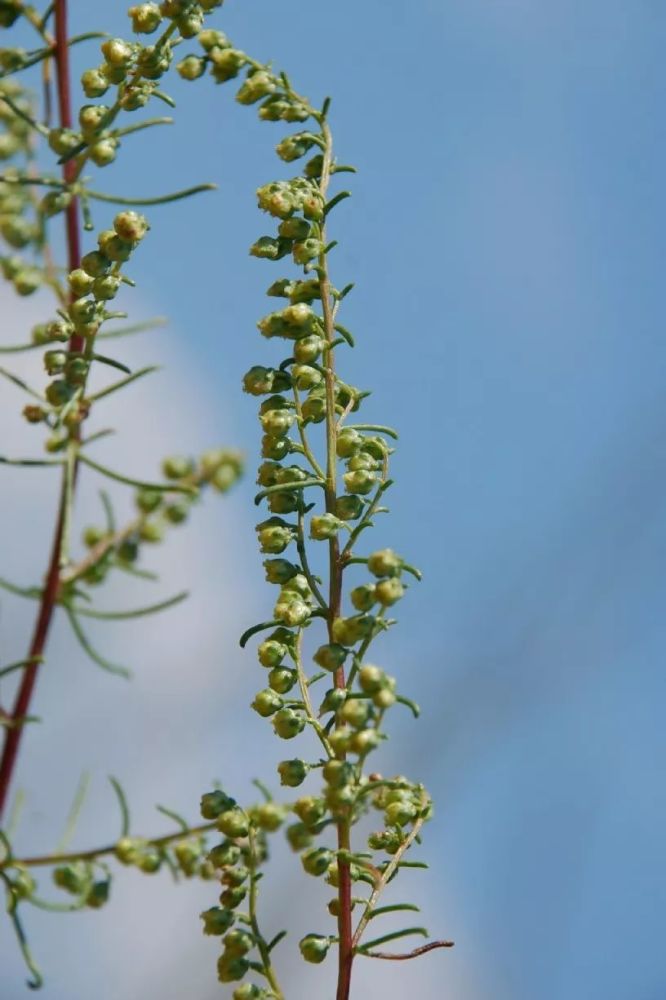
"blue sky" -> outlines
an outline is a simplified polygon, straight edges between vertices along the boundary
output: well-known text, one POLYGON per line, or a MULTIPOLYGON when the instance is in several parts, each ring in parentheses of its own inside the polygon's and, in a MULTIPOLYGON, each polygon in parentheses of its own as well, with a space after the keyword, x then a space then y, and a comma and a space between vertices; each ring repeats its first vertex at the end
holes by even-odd
MULTIPOLYGON (((658 1, 483 0, 309 4, 257 0, 226 4, 220 24, 241 47, 288 69, 295 85, 316 100, 330 93, 339 157, 360 171, 344 181, 355 193, 335 214, 335 281, 357 281, 343 318, 359 345, 340 360, 351 381, 373 390, 366 416, 401 429, 391 516, 377 531, 377 544, 391 544, 425 569, 424 584, 411 590, 393 637, 380 651, 426 710, 419 726, 397 718, 391 761, 428 782, 439 807, 425 843, 436 864, 423 901, 432 931, 456 939, 454 952, 427 958, 428 972, 401 969, 395 998, 419 982, 424 995, 462 1000, 661 1000, 666 994, 661 927, 666 902, 663 857, 664 551, 665 547, 663 272, 665 261, 663 179, 666 174, 663 104, 666 7, 658 1)), ((181 446, 210 444, 222 437, 255 455, 258 437, 253 401, 239 394, 240 374, 273 354, 254 326, 269 304, 261 295, 278 270, 248 257, 247 246, 267 227, 255 208, 253 188, 283 173, 270 148, 284 132, 234 105, 231 91, 200 83, 172 87, 179 102, 175 127, 128 139, 118 164, 100 175, 108 190, 140 195, 215 179, 219 192, 150 213, 154 228, 135 264, 139 309, 170 314, 170 410, 182 411, 181 446), (191 395, 197 417, 190 431, 191 395)), ((243 571, 248 609, 269 608, 247 510, 253 490, 250 476, 227 510, 227 545, 240 545, 243 569, 220 569, 219 586, 233 589, 243 571), (229 536, 247 530, 246 547, 229 536)), ((223 724, 192 697, 185 705, 206 752, 192 761, 217 773, 211 753, 226 759, 240 730, 230 715, 223 724)), ((97 26, 107 3, 73 4, 77 31, 97 26)), ((187 787, 198 793, 197 771, 165 785, 187 805, 187 787)), ((208 707, 217 697, 212 674, 199 694, 208 707)), ((229 666, 244 667, 227 628, 229 666)), ((25 762, 39 795, 37 751, 25 762)), ((118 5, 110 30, 124 31, 123 5, 118 5)), ((82 973, 76 996, 90 997, 90 980, 82 973)), ((162 343, 156 335, 143 350, 154 360, 162 343)), ((198 996, 218 995, 203 973, 198 996)), ((260 739, 256 759, 277 750, 260 739)), ((251 762, 270 773, 271 758, 251 762)))

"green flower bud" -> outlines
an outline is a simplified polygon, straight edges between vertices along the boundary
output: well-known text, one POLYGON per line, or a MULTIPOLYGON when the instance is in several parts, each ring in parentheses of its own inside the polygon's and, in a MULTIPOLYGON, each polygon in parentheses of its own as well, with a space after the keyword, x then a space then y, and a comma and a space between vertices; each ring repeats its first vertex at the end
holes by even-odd
POLYGON ((74 393, 73 387, 63 380, 56 380, 48 385, 45 392, 46 399, 52 406, 58 408, 64 405, 70 401, 74 393))
POLYGON ((281 697, 269 688, 258 692, 250 706, 262 717, 269 717, 283 707, 283 702, 281 697))
POLYGON ((395 703, 397 699, 393 689, 391 688, 384 688, 373 695, 372 700, 374 705, 381 710, 385 710, 389 708, 395 703))
POLYGON ((265 1000, 269 994, 263 989, 252 983, 244 983, 234 991, 232 995, 232 1000, 265 1000))
POLYGON ((418 809, 414 804, 408 801, 397 801, 391 803, 386 807, 385 814, 385 821, 388 826, 404 826, 413 821, 418 816, 418 809))
POLYGON ((357 453, 363 441, 363 437, 359 432, 352 428, 343 428, 338 435, 336 445, 336 452, 339 458, 349 458, 357 453))
POLYGON ((286 436, 294 422, 296 416, 287 410, 273 409, 261 415, 260 420, 263 429, 266 434, 271 437, 280 438, 286 436))
POLYGON ((310 523, 310 538, 317 540, 327 540, 335 537, 342 526, 343 522, 332 514, 327 513, 320 515, 312 515, 310 523))
POLYGON ((367 453, 363 451, 361 451, 350 458, 347 463, 347 469, 350 471, 371 470, 373 471, 377 469, 379 463, 367 453))
POLYGON ((324 203, 321 194, 312 190, 312 193, 303 199, 302 208, 305 217, 317 221, 323 219, 324 213, 324 203))
POLYGON ((291 787, 297 787, 302 784, 306 777, 310 768, 306 762, 300 759, 291 759, 280 762, 277 769, 280 777, 281 785, 291 787))
POLYGON ((267 499, 267 504, 271 512, 277 514, 288 514, 297 511, 299 507, 298 493, 283 491, 271 494, 267 499))
POLYGON ((320 715, 330 712, 337 712, 346 701, 349 692, 344 688, 332 688, 327 691, 320 708, 320 715))
POLYGON ((308 239, 294 243, 292 250, 293 259, 296 264, 305 265, 322 254, 324 249, 324 245, 320 240, 313 238, 308 239))
POLYGON ((284 667, 274 667, 270 672, 268 676, 269 685, 271 689, 279 694, 286 694, 296 685, 298 677, 295 670, 284 667))
POLYGON ((324 342, 322 338, 313 334, 295 341, 293 351, 297 362, 304 364, 308 364, 316 360, 319 356, 324 346, 324 342))
POLYGON ((42 280, 42 273, 37 267, 25 267, 16 273, 13 279, 14 290, 21 296, 27 296, 32 294, 40 287, 42 280))
POLYGON ((299 949, 304 959, 308 962, 316 964, 323 962, 327 955, 330 946, 330 942, 329 938, 321 935, 313 934, 308 934, 299 941, 299 949))
POLYGON ((376 596, 382 606, 391 606, 404 596, 404 587, 400 580, 395 578, 382 579, 376 586, 376 596))
POLYGON ((295 813, 304 824, 308 827, 316 826, 325 816, 326 810, 324 802, 311 796, 306 796, 298 799, 293 807, 295 813))
POLYGON ((203 932, 207 935, 222 936, 232 925, 236 916, 231 910, 223 909, 219 907, 213 907, 202 912, 200 916, 204 923, 203 932))
POLYGON ((142 215, 133 211, 123 211, 116 215, 113 223, 115 232, 120 239, 128 243, 135 243, 142 240, 150 227, 146 218, 142 215))
POLYGON ((76 863, 55 867, 52 873, 53 883, 60 888, 73 895, 80 895, 90 880, 91 875, 89 866, 81 862, 74 862, 76 863))
POLYGON ((246 105, 250 105, 271 94, 275 91, 277 82, 271 74, 264 71, 260 70, 252 73, 245 81, 240 88, 236 95, 236 100, 240 103, 246 105))
POLYGON ((112 230, 106 230, 99 234, 98 238, 98 242, 101 252, 110 260, 121 263, 129 260, 133 249, 133 244, 122 239, 112 230))
POLYGON ((396 577, 400 572, 403 565, 403 561, 393 550, 388 549, 379 550, 371 554, 368 559, 368 568, 371 573, 377 577, 396 577))
POLYGON ((302 405, 302 415, 305 422, 320 423, 326 418, 326 399, 323 391, 319 389, 314 389, 304 401, 302 405))
POLYGON ((322 771, 324 779, 329 786, 336 787, 341 787, 347 784, 353 779, 354 771, 353 765, 345 761, 332 759, 326 762, 322 771))
POLYGON ((273 391, 273 387, 275 375, 275 370, 261 366, 253 366, 244 376, 242 382, 244 391, 252 395, 259 396, 273 391))
POLYGON ((167 456, 162 463, 162 472, 167 479, 174 480, 180 480, 192 474, 194 470, 194 463, 190 458, 181 456, 167 456))
POLYGON ((101 880, 93 883, 86 898, 86 905, 90 908, 95 909, 99 909, 108 901, 110 893, 110 880, 101 880))
POLYGON ((350 598, 353 605, 358 611, 365 612, 370 611, 377 600, 374 584, 364 584, 358 586, 351 591, 350 598))
POLYGON ((208 853, 207 857, 211 864, 216 868, 224 868, 236 864, 239 860, 241 856, 241 851, 239 847, 231 841, 225 840, 211 849, 208 853))
POLYGON ((288 103, 282 116, 285 121, 292 123, 306 121, 310 116, 310 110, 304 105, 292 100, 288 103))
POLYGON ((291 162, 305 155, 313 145, 315 141, 315 136, 308 132, 301 132, 284 138, 276 147, 277 155, 286 162, 291 162))
POLYGON ((266 575, 266 581, 273 584, 283 585, 293 578, 299 571, 299 567, 284 559, 277 558, 265 560, 263 564, 266 575))
POLYGON ((308 161, 305 166, 303 172, 306 177, 313 179, 317 179, 321 176, 323 168, 323 154, 317 154, 308 161))
POLYGON ((24 218, 20 216, 10 216, 4 218, 0 217, 0 231, 6 242, 15 248, 20 249, 25 247, 37 234, 35 227, 24 218))
POLYGON ((245 813, 239 808, 234 808, 226 810, 217 817, 216 824, 217 828, 226 836, 230 838, 245 837, 248 833, 248 819, 245 813))
POLYGON ((25 419, 31 424, 35 424, 43 422, 47 415, 47 413, 42 407, 28 404, 23 409, 22 413, 25 419))
POLYGON ((354 728, 359 729, 365 725, 370 715, 370 707, 367 701, 356 698, 349 698, 340 711, 340 717, 354 728))
POLYGON ((384 671, 372 664, 364 664, 361 668, 358 675, 359 685, 364 693, 373 694, 377 692, 385 686, 387 682, 387 677, 384 671))
POLYGON ((267 802, 256 806, 253 810, 253 820, 259 828, 267 832, 275 832, 283 823, 286 815, 286 811, 283 807, 271 802, 267 802))
POLYGON ((247 890, 243 887, 229 887, 222 892, 220 896, 220 901, 223 907, 230 909, 234 909, 242 903, 247 894, 247 890))
POLYGON ((94 278, 99 277, 108 272, 111 266, 111 261, 106 255, 98 251, 93 251, 83 256, 81 266, 85 273, 94 278))
POLYGON ((139 547, 137 541, 134 539, 127 539, 119 545, 117 552, 117 556, 120 562, 131 564, 137 560, 139 552, 139 547))
POLYGON ((249 963, 246 958, 235 956, 228 956, 225 952, 218 960, 217 966, 218 980, 223 983, 237 981, 243 978, 249 969, 249 963))
POLYGON ((215 46, 208 52, 212 62, 212 73, 213 77, 217 83, 223 83, 236 77, 241 69, 247 62, 247 58, 242 52, 228 47, 222 48, 215 46))
POLYGON ((353 734, 351 728, 347 726, 342 726, 331 731, 328 737, 332 750, 337 756, 348 752, 351 746, 351 742, 353 734))
POLYGON ((289 239, 302 241, 309 237, 311 230, 311 224, 307 220, 296 217, 292 217, 283 220, 278 227, 278 232, 280 236, 289 239))
POLYGON ((148 520, 143 522, 139 529, 140 538, 144 541, 150 543, 158 543, 162 541, 164 536, 164 529, 162 524, 156 520, 148 520))
POLYGON ((74 386, 80 386, 84 384, 87 378, 90 365, 89 361, 79 354, 69 359, 65 367, 65 375, 68 382, 74 386))
POLYGON ((261 643, 258 648, 258 658, 262 666, 270 668, 280 665, 284 657, 287 653, 287 648, 284 644, 272 639, 268 639, 261 643))
POLYGON ((294 529, 279 518, 275 517, 267 520, 259 524, 256 528, 258 535, 261 552, 269 554, 281 554, 287 547, 294 537, 294 529))
POLYGON ((232 930, 225 936, 223 944, 226 951, 230 955, 241 956, 246 954, 254 947, 254 938, 248 933, 241 929, 237 928, 232 930))
POLYGON ((100 167, 108 165, 114 161, 116 157, 118 145, 118 141, 112 138, 108 138, 99 141, 90 147, 90 157, 95 164, 100 167))
POLYGON ((387 831, 382 831, 371 833, 368 838, 368 845, 371 850, 383 850, 390 854, 395 854, 401 846, 402 842, 402 836, 396 831, 387 831))
POLYGON ((381 737, 376 729, 364 729, 354 734, 351 740, 351 750, 358 755, 364 755, 378 747, 381 741, 381 737))
POLYGON ((51 376, 63 373, 68 356, 66 352, 61 350, 50 350, 45 353, 44 358, 44 366, 47 374, 51 376))
POLYGON ((287 707, 281 709, 273 716, 272 721, 273 727, 276 735, 282 739, 292 739, 301 733, 305 727, 306 721, 305 716, 291 708, 287 707))
POLYGON ((46 194, 42 199, 39 206, 39 210, 45 217, 49 218, 54 216, 67 209, 73 200, 73 196, 68 192, 60 192, 54 191, 46 194))
POLYGON ((300 851, 309 846, 313 842, 313 838, 312 834, 308 828, 304 823, 300 823, 291 824, 286 830, 286 836, 293 851, 300 851))
POLYGON ((326 670, 333 672, 337 670, 343 665, 347 655, 347 651, 344 646, 336 643, 319 646, 313 657, 314 661, 320 666, 326 670))
POLYGON ((179 867, 184 874, 189 877, 193 875, 197 872, 202 852, 202 846, 200 841, 184 840, 176 843, 173 848, 173 852, 179 867))
POLYGON ((267 121, 276 121, 283 120, 285 114, 289 107, 288 101, 283 98, 283 96, 278 94, 270 97, 261 104, 258 112, 260 120, 267 121))
POLYGON ((68 311, 72 321, 76 325, 93 323, 97 317, 97 307, 94 300, 87 298, 79 298, 71 302, 68 311))
POLYGON ((119 38, 113 38, 105 41, 100 46, 102 54, 106 60, 111 66, 118 67, 126 67, 132 59, 134 51, 133 46, 129 43, 119 38))
POLYGON ((306 873, 318 877, 325 874, 334 857, 333 852, 325 848, 320 847, 318 848, 312 848, 304 852, 301 856, 301 862, 306 873))
POLYGON ((195 37, 201 31, 203 24, 203 12, 199 11, 195 8, 187 15, 179 17, 176 22, 180 33, 183 38, 188 39, 195 37))
POLYGON ((279 461, 283 460, 291 451, 291 444, 288 438, 275 438, 265 434, 262 439, 261 453, 262 457, 279 461))
POLYGON ((315 368, 307 365, 295 365, 292 369, 292 375, 299 389, 307 391, 321 384, 324 378, 321 372, 315 368))
POLYGON ((72 292, 76 297, 85 296, 93 289, 94 279, 81 268, 78 268, 69 273, 67 281, 72 292))
POLYGON ((155 3, 143 3, 129 8, 128 13, 132 21, 132 28, 138 34, 149 34, 154 32, 160 25, 162 18, 158 5, 155 3))
POLYGON ((304 602, 298 599, 286 601, 281 598, 275 606, 274 611, 275 618, 290 628, 294 628, 304 624, 310 618, 311 612, 311 608, 304 602))
POLYGON ((352 785, 344 785, 340 787, 330 787, 325 790, 325 801, 327 806, 335 817, 348 811, 351 806, 353 806, 356 800, 356 792, 352 785))
POLYGON ((200 803, 200 813, 202 817, 207 820, 216 820, 223 813, 232 808, 235 804, 234 800, 220 790, 216 790, 202 795, 200 803))
POLYGON ((122 864, 129 865, 136 864, 145 846, 145 841, 138 838, 122 837, 116 844, 114 850, 116 857, 122 864))
POLYGON ((335 641, 347 646, 353 646, 358 642, 368 638, 371 635, 375 625, 375 619, 372 615, 363 614, 347 618, 339 618, 334 621, 333 626, 333 637, 335 641))
POLYGON ((157 850, 149 850, 140 854, 137 860, 137 866, 142 873, 150 874, 157 873, 162 865, 162 858, 160 854, 157 850))
POLYGON ((72 152, 81 143, 81 135, 70 129, 64 128, 55 128, 50 130, 48 137, 48 144, 51 150, 59 156, 64 156, 72 152))
POLYGON ((102 124, 109 112, 109 108, 102 104, 89 104, 81 106, 78 117, 79 124, 85 136, 88 137, 95 134, 102 124))
POLYGON ((210 52, 214 47, 225 48, 232 46, 226 35, 222 31, 211 29, 205 29, 199 33, 198 40, 205 51, 210 52))
POLYGON ((164 513, 168 521, 174 524, 182 524, 187 518, 190 511, 190 505, 188 501, 184 499, 169 504, 165 509, 164 513))
POLYGON ((375 485, 377 478, 376 474, 369 470, 356 470, 344 474, 343 477, 345 488, 348 493, 365 495, 371 491, 375 485))
POLYGON ((199 57, 193 55, 189 55, 182 60, 176 65, 176 69, 182 79, 189 81, 193 81, 201 77, 205 71, 206 65, 205 60, 199 57))
POLYGON ((161 491, 146 489, 141 489, 136 493, 135 500, 137 507, 144 513, 150 513, 154 511, 161 505, 163 497, 161 491))

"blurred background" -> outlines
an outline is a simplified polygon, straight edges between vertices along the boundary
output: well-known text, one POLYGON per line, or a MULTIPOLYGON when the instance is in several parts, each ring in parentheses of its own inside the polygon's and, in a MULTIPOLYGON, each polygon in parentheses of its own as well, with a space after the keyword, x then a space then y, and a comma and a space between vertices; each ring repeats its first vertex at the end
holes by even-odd
MULTIPOLYGON (((215 19, 239 46, 288 70, 296 86, 317 101, 330 93, 338 154, 360 172, 343 180, 355 193, 334 215, 334 281, 357 283, 343 314, 359 345, 339 359, 350 382, 373 391, 364 416, 401 429, 391 508, 371 544, 392 546, 425 572, 399 608, 400 625, 373 655, 424 708, 420 723, 394 712, 392 738, 377 760, 384 773, 403 772, 427 783, 438 805, 422 851, 432 870, 404 876, 400 897, 418 900, 433 936, 454 938, 456 948, 399 965, 358 960, 353 996, 461 1000, 662 1000, 666 997, 664 831, 664 619, 666 538, 664 236, 666 4, 661 0, 434 0, 303 3, 299 0, 235 0, 215 19)), ((254 326, 271 304, 261 296, 280 269, 247 257, 247 247, 271 226, 257 214, 253 188, 285 173, 270 149, 286 131, 233 104, 233 90, 204 81, 167 87, 178 100, 175 126, 127 138, 117 164, 104 171, 96 186, 137 197, 213 180, 219 191, 149 212, 153 230, 131 264, 138 285, 123 300, 133 319, 168 314, 169 328, 117 343, 127 364, 159 362, 165 370, 109 402, 97 425, 118 425, 118 436, 98 446, 100 461, 151 477, 164 454, 229 443, 247 452, 248 476, 229 498, 210 497, 150 563, 165 572, 148 599, 191 587, 192 599, 161 618, 90 629, 99 648, 136 670, 131 684, 97 671, 57 622, 33 709, 44 720, 27 731, 17 780, 28 800, 15 842, 21 853, 47 852, 57 841, 82 768, 94 779, 75 845, 101 844, 116 836, 118 812, 105 776, 115 774, 128 790, 137 834, 171 829, 153 804, 169 805, 196 820, 199 796, 216 779, 245 799, 255 775, 277 786, 274 768, 285 748, 245 706, 261 683, 252 649, 240 651, 236 637, 273 605, 254 539, 255 401, 239 392, 242 372, 277 356, 254 326)), ((121 871, 107 909, 68 916, 29 910, 26 924, 52 1000, 211 1000, 225 991, 215 981, 216 942, 201 935, 197 913, 215 902, 214 884, 182 885, 121 871)), ((333 996, 334 962, 315 969, 292 955, 303 932, 327 930, 326 890, 280 850, 263 892, 267 923, 278 929, 287 910, 292 946, 282 948, 288 1000, 333 996)), ((41 580, 57 486, 49 470, 2 470, 1 575, 26 585, 41 580)), ((19 392, 5 382, 0 390, 2 453, 39 454, 41 433, 22 424, 19 392)), ((48 299, 18 300, 1 288, 2 343, 18 342, 53 309, 48 299)), ((34 607, 2 594, 0 642, 3 663, 24 656, 34 607)), ((72 29, 128 33, 123 4, 72 3, 72 29)), ((25 996, 25 974, 7 921, 0 928, 0 994, 9 1000, 25 996)), ((80 525, 99 520, 98 480, 82 476, 80 525)), ((128 606, 139 592, 116 583, 99 600, 108 608, 128 606)), ((76 73, 100 61, 95 42, 76 48, 76 73)), ((39 356, 6 360, 41 385, 39 356)), ((101 205, 94 223, 104 229, 114 213, 101 205)), ((120 488, 117 506, 129 512, 132 498, 120 488)))

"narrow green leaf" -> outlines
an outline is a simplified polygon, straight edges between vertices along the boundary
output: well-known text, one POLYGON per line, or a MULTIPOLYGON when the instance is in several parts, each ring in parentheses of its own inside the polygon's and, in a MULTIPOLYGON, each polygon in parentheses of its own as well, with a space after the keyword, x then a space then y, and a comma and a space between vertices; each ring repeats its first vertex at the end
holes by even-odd
POLYGON ((240 647, 244 648, 248 640, 255 634, 261 631, 279 626, 281 623, 276 620, 266 622, 253 626, 245 631, 240 638, 239 643, 240 647))
POLYGON ((127 611, 101 611, 94 609, 77 607, 73 609, 77 615, 102 620, 124 620, 142 617, 154 614, 172 607, 186 599, 189 595, 189 591, 183 591, 170 598, 155 604, 136 609, 132 609, 127 611))
POLYGON ((40 656, 37 656, 23 660, 11 663, 4 667, 0 668, 0 678, 18 670, 23 669, 37 663, 43 662, 44 657, 40 656))
POLYGON ((41 588, 35 587, 20 587, 0 577, 0 588, 1 588, 17 596, 33 599, 39 599, 42 594, 41 588))
POLYGON ((97 401, 107 396, 133 382, 140 378, 159 370, 160 366, 153 365, 144 367, 129 375, 125 378, 105 388, 90 396, 89 400, 93 402, 97 401))
POLYGON ((127 799, 124 791, 119 781, 114 776, 109 776, 109 780, 116 794, 118 801, 121 814, 121 837, 128 837, 130 829, 130 814, 127 799))
POLYGON ((88 792, 90 781, 90 774, 87 772, 83 772, 79 781, 66 822, 62 836, 57 845, 55 853, 63 853, 66 849, 71 840, 88 792))
POLYGON ((101 474, 121 483, 141 489, 147 489, 162 492, 178 492, 188 494, 195 494, 199 491, 195 487, 177 483, 154 483, 135 479, 114 471, 94 461, 83 453, 79 453, 79 460, 83 463, 101 474))
POLYGON ((319 486, 324 488, 325 484, 323 480, 312 478, 297 482, 293 482, 271 486, 263 490, 255 496, 254 501, 255 505, 259 504, 261 500, 270 495, 279 492, 292 492, 301 491, 312 486, 319 486))
POLYGON ((129 375, 132 374, 130 369, 124 364, 116 360, 100 354, 93 353, 91 356, 93 360, 106 365, 122 371, 129 375))
POLYGON ((156 809, 161 813, 171 819, 179 825, 184 832, 189 832, 189 824, 181 815, 166 807, 160 805, 156 805, 156 809))
POLYGON ((375 909, 369 914, 368 920, 372 920, 376 917, 389 913, 404 911, 420 912, 420 908, 416 904, 402 903, 383 906, 375 909))
POLYGON ((362 953, 365 951, 370 950, 381 945, 407 936, 416 935, 424 937, 428 937, 428 933, 426 929, 422 927, 411 927, 384 935, 380 937, 364 943, 357 948, 358 952, 362 953))
POLYGON ((44 403, 44 397, 29 386, 23 379, 16 375, 1 367, 0 368, 0 374, 19 388, 21 389, 37 400, 41 403, 44 403))
POLYGON ((159 316, 143 322, 119 328, 115 330, 100 332, 95 339, 110 339, 137 334, 165 326, 168 321, 166 317, 159 316))
POLYGON ((418 718, 420 715, 420 708, 418 704, 410 699, 404 696, 398 695, 396 697, 396 701, 408 707, 412 711, 414 718, 418 718))
POLYGON ((164 204, 180 200, 205 191, 217 190, 217 184, 201 184, 161 196, 141 198, 130 198, 122 196, 110 195, 101 192, 91 191, 87 192, 88 196, 96 200, 118 204, 140 206, 147 206, 164 204))
POLYGON ((334 329, 341 334, 349 346, 353 348, 355 346, 355 342, 352 334, 345 327, 340 324, 335 324, 334 329))
POLYGON ((280 941, 284 939, 288 933, 285 929, 276 934, 275 936, 267 946, 267 950, 269 954, 270 954, 280 941))
POLYGON ((7 911, 14 929, 24 961, 32 977, 27 982, 29 989, 39 989, 43 984, 43 978, 32 955, 22 924, 18 915, 18 898, 9 878, 5 873, 0 870, 0 877, 4 881, 7 892, 7 911))
POLYGON ((65 606, 66 612, 75 636, 83 649, 90 659, 104 670, 113 674, 129 679, 131 676, 131 671, 124 667, 112 663, 101 656, 92 646, 81 626, 76 616, 70 607, 65 606))

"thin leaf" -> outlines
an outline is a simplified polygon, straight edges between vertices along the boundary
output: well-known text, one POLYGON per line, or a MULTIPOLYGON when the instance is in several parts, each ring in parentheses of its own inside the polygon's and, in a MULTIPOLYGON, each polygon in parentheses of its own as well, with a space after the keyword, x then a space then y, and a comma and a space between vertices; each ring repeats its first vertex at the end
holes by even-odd
POLYGON ((94 394, 89 397, 90 402, 94 402, 107 396, 133 382, 140 378, 159 370, 160 366, 153 365, 140 369, 129 375, 124 379, 110 385, 94 394))
POLYGON ((101 192, 87 191, 88 196, 96 200, 118 204, 140 206, 147 206, 164 204, 177 201, 205 191, 217 190, 217 185, 213 184, 202 184, 177 191, 166 195, 142 198, 129 198, 122 196, 109 195, 101 192))
POLYGON ((156 809, 161 813, 173 820, 181 827, 183 831, 187 833, 189 830, 189 824, 181 815, 166 807, 160 805, 156 805, 156 809))
POLYGON ((109 776, 109 780, 117 796, 121 814, 121 837, 128 837, 130 829, 130 814, 127 799, 123 789, 118 780, 114 776, 109 776))
POLYGON ((280 941, 284 939, 288 933, 286 930, 282 930, 275 936, 267 946, 267 952, 270 954, 280 941))
POLYGON ((350 347, 354 348, 355 342, 353 336, 348 329, 340 324, 335 324, 334 329, 343 337, 350 347))
POLYGON ((7 910, 15 932, 23 958, 32 978, 27 981, 29 989, 39 989, 43 984, 43 978, 32 955, 22 924, 18 915, 18 899, 15 891, 8 876, 0 870, 0 877, 5 883, 7 891, 7 910))
POLYGON ((390 941, 413 935, 418 935, 424 937, 428 937, 428 933, 426 929, 422 927, 412 927, 387 934, 360 945, 357 950, 361 952, 374 948, 390 941))
POLYGON ((370 913, 368 919, 370 920, 382 915, 389 913, 401 911, 408 911, 419 912, 420 908, 416 904, 402 903, 383 906, 375 909, 370 913))
POLYGON ((312 486, 321 486, 322 488, 326 485, 323 480, 312 478, 297 482, 293 482, 271 486, 263 490, 254 497, 254 502, 257 506, 265 497, 278 492, 290 492, 301 491, 312 486))
POLYGON ((104 509, 106 522, 107 534, 114 534, 116 525, 114 513, 110 497, 105 490, 100 490, 99 493, 101 502, 104 509))
POLYGON ((81 626, 76 616, 70 607, 64 606, 73 631, 82 648, 92 661, 106 671, 128 679, 131 677, 131 671, 122 666, 114 664, 102 657, 92 646, 81 626))
POLYGON ((93 353, 91 356, 93 360, 106 365, 122 371, 128 374, 132 374, 130 369, 124 364, 116 360, 103 355, 93 353))
POLYGON ((12 459, 5 456, 0 456, 0 464, 29 467, 63 466, 64 462, 62 459, 56 459, 52 460, 46 459, 12 459))
POLYGON ((193 494, 197 493, 196 487, 177 483, 154 483, 135 479, 114 471, 94 461, 83 453, 80 453, 79 460, 86 465, 98 472, 120 483, 141 489, 152 490, 162 492, 177 492, 189 494, 193 494))
POLYGON ((239 642, 240 647, 244 648, 248 640, 255 634, 261 631, 278 626, 282 623, 276 620, 271 620, 273 621, 266 622, 253 626, 245 631, 241 636, 239 642))
POLYGON ((70 842, 72 837, 87 795, 90 783, 90 774, 87 772, 83 772, 79 781, 67 818, 63 833, 57 845, 55 853, 59 854, 64 852, 70 842))
POLYGON ((137 618, 154 614, 174 606, 186 599, 189 595, 189 591, 182 591, 174 596, 158 603, 137 609, 133 609, 126 611, 101 611, 94 609, 77 607, 73 609, 77 615, 102 620, 123 620, 137 618))
POLYGON ((42 594, 41 588, 35 587, 19 587, 0 577, 0 588, 1 588, 17 596, 33 599, 39 599, 42 594))
POLYGON ((361 430, 378 432, 397 440, 398 440, 398 433, 391 427, 385 425, 365 424, 354 424, 352 425, 346 425, 350 428, 361 430))
POLYGON ((34 664, 37 663, 43 662, 44 657, 40 656, 37 656, 12 663, 0 669, 0 677, 3 677, 14 671, 25 668, 34 664))
POLYGON ((168 321, 166 317, 155 317, 155 318, 136 324, 134 324, 114 330, 101 332, 96 337, 97 340, 104 339, 109 339, 133 335, 161 327, 164 327, 168 321))
POLYGON ((407 697, 398 695, 395 700, 409 708, 412 712, 415 718, 419 718, 420 714, 420 708, 418 704, 407 697))
POLYGON ((23 379, 16 375, 1 367, 0 368, 0 374, 10 381, 15 385, 42 403, 44 402, 44 397, 31 388, 23 379))

